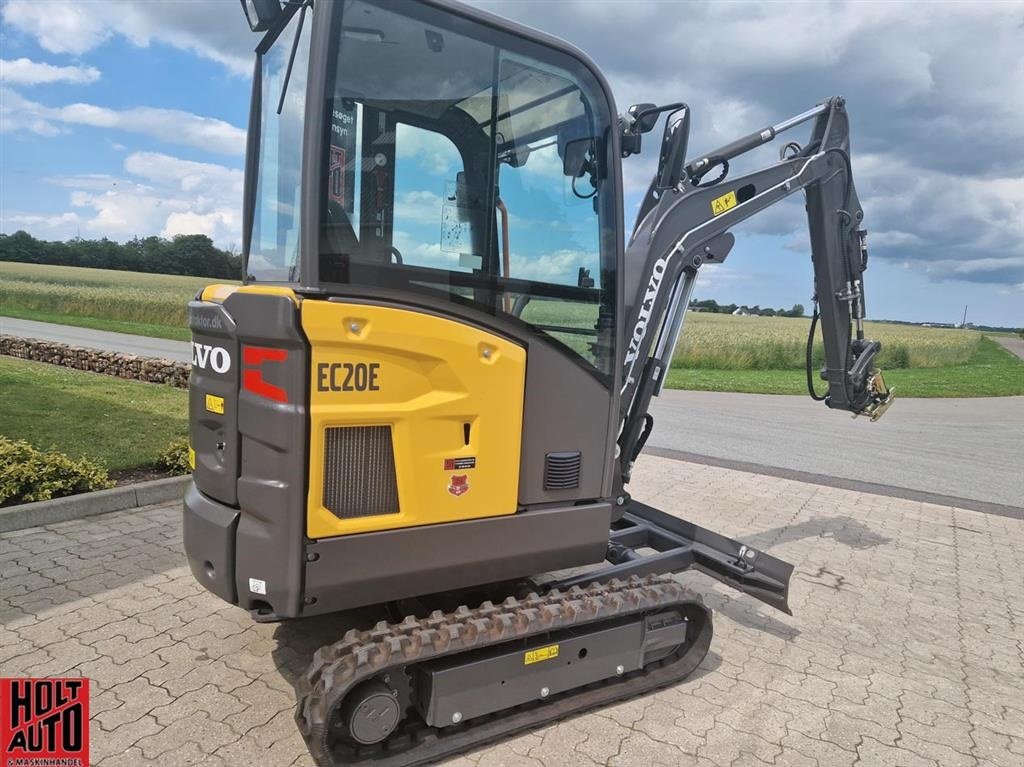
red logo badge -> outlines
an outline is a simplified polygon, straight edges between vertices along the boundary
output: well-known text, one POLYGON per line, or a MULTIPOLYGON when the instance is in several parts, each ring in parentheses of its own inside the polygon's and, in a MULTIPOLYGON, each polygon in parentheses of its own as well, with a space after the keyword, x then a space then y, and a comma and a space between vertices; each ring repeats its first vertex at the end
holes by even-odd
POLYGON ((463 474, 464 475, 451 475, 451 481, 448 487, 448 492, 455 496, 460 496, 466 493, 470 489, 467 475, 463 474))
POLYGON ((89 680, 81 678, 2 678, 0 682, 0 765, 22 765, 26 767, 57 764, 67 767, 89 767, 89 680))

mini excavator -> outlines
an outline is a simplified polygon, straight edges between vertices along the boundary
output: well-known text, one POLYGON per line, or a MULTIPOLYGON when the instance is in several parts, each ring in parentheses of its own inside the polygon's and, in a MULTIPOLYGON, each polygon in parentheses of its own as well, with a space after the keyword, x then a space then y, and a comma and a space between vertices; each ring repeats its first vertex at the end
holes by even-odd
POLYGON ((727 259, 734 226, 799 191, 805 195, 816 294, 807 357, 808 389, 829 408, 877 419, 893 400, 875 363, 881 344, 863 337, 866 231, 852 176, 847 105, 838 97, 707 153, 688 157, 691 110, 685 103, 633 105, 619 116, 607 83, 591 59, 565 42, 450 0, 241 0, 251 29, 258 32, 244 182, 242 285, 209 285, 188 305, 193 349, 189 404, 192 476, 184 501, 184 546, 192 573, 206 589, 261 621, 291 620, 374 605, 391 617, 366 630, 353 629, 317 651, 297 685, 296 723, 317 764, 395 767, 429 763, 522 730, 681 681, 700 664, 712 640, 712 614, 676 576, 692 568, 787 614, 791 564, 636 500, 627 491, 633 466, 654 426, 649 406, 664 384, 699 270, 727 259), (656 169, 627 240, 624 223, 622 166, 664 118, 656 169), (770 166, 731 178, 729 162, 806 122, 810 139, 786 144, 770 166), (810 352, 819 322, 825 353, 816 394, 810 352))

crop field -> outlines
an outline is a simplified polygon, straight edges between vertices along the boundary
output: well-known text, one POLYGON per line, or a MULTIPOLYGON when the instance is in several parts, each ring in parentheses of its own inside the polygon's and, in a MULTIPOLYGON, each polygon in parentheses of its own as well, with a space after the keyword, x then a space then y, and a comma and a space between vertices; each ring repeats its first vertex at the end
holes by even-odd
MULTIPOLYGON (((0 262, 0 311, 2 315, 188 341, 185 304, 212 279, 105 270, 0 262)), ((796 394, 805 391, 804 362, 809 318, 750 317, 690 312, 668 376, 668 386, 676 388, 796 394)), ((884 344, 878 363, 887 372, 886 381, 899 387, 902 396, 987 396, 1024 394, 1024 363, 977 331, 935 328, 868 322, 865 333, 884 344)), ((579 328, 593 328, 597 307, 540 300, 528 303, 522 318, 538 323, 579 328)), ((586 356, 591 338, 581 334, 555 333, 559 339, 586 356)), ((815 370, 820 367, 823 356, 819 330, 812 359, 815 370)))
MULTIPOLYGON (((804 369, 809 319, 797 318, 741 316, 694 312, 687 315, 682 336, 673 361, 673 367, 693 369, 731 370, 769 370, 804 369)), ((930 328, 889 323, 866 322, 865 336, 882 342, 883 349, 877 359, 883 369, 934 368, 967 363, 976 352, 983 336, 979 331, 930 328)), ((820 366, 824 354, 818 327, 813 356, 815 367, 820 366)))
POLYGON ((186 304, 200 288, 217 281, 207 278, 5 262, 0 265, 0 313, 8 316, 183 340, 189 339, 186 323, 186 304))

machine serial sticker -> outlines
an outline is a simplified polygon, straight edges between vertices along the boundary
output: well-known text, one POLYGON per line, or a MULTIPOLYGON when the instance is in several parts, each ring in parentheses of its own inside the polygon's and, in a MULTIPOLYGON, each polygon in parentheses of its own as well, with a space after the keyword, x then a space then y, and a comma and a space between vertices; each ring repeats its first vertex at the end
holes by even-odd
POLYGON ((476 457, 462 457, 460 458, 446 458, 444 461, 444 471, 450 471, 472 469, 476 468, 476 457))
POLYGON ((207 411, 218 414, 225 414, 225 402, 224 398, 216 395, 206 394, 205 397, 205 407, 207 411))
POLYGON ((737 197, 735 191, 731 191, 726 194, 712 200, 711 205, 712 212, 714 216, 720 215, 737 206, 737 197))
POLYGON ((535 663, 557 658, 559 653, 559 644, 549 646, 526 652, 524 658, 524 665, 529 665, 535 663))
POLYGON ((188 448, 188 463, 190 467, 194 472, 195 469, 196 462, 195 455, 195 451, 190 445, 188 448))

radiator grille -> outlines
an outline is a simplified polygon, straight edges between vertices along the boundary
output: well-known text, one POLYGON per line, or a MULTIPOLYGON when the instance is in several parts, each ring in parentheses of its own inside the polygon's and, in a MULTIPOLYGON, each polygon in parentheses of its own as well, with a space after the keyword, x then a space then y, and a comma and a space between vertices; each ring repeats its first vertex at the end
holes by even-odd
POLYGON ((546 490, 574 489, 579 487, 579 483, 581 463, 581 453, 578 451, 568 452, 547 453, 545 457, 544 486, 546 490))
POLYGON ((389 426, 335 427, 327 429, 325 435, 323 505, 336 516, 343 519, 399 513, 399 505, 391 431, 389 426))

